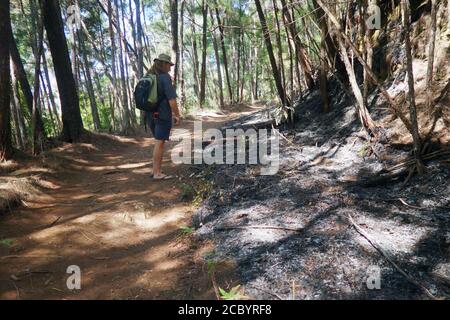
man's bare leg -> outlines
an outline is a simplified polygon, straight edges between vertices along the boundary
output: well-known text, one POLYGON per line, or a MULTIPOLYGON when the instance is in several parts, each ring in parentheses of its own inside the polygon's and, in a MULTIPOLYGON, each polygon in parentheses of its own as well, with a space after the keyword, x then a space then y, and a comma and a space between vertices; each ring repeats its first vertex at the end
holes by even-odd
POLYGON ((156 140, 154 147, 153 154, 153 177, 156 178, 160 178, 162 175, 161 168, 163 155, 164 151, 164 147, 165 141, 163 140, 156 140))

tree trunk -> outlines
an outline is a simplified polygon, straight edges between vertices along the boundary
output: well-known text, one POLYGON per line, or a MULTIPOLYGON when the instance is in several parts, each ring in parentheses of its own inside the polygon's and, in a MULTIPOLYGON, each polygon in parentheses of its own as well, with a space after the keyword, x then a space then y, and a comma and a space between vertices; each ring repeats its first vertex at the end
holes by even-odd
MULTIPOLYGON (((10 50, 11 58, 13 62, 13 72, 20 84, 22 92, 24 96, 27 109, 30 115, 32 114, 33 110, 33 97, 30 85, 18 50, 16 42, 11 29, 10 30, 10 50)), ((41 115, 39 112, 36 116, 36 127, 39 132, 44 132, 44 127, 41 115)))
POLYGON ((412 62, 411 47, 409 31, 410 27, 410 13, 409 2, 406 0, 401 0, 403 25, 406 57, 407 63, 406 67, 407 71, 408 79, 408 98, 409 106, 410 120, 412 127, 413 132, 412 133, 414 145, 414 153, 416 160, 416 167, 419 174, 423 174, 424 168, 421 158, 421 143, 420 132, 418 126, 415 99, 414 80, 413 75, 412 62))
MULTIPOLYGON (((38 147, 42 147, 43 138, 42 133, 38 129, 36 124, 37 122, 37 117, 40 113, 40 82, 41 64, 43 49, 43 31, 42 14, 39 14, 39 10, 35 4, 34 0, 30 1, 31 9, 32 14, 31 15, 34 27, 37 34, 34 39, 35 40, 34 44, 33 42, 35 63, 34 70, 34 75, 33 106, 31 126, 32 138, 32 154, 36 156, 39 152, 38 147)), ((43 152, 42 148, 40 151, 43 152)))
POLYGON ((92 79, 90 70, 90 66, 87 55, 85 43, 83 36, 80 32, 77 32, 78 36, 78 40, 80 44, 81 53, 83 61, 83 66, 82 66, 89 98, 92 116, 94 125, 94 128, 97 132, 101 128, 100 121, 96 99, 94 91, 92 79))
POLYGON ((44 18, 44 23, 49 43, 61 102, 63 128, 62 133, 62 139, 67 142, 75 142, 80 140, 83 130, 83 126, 80 112, 78 95, 75 84, 74 76, 72 72, 68 49, 61 16, 59 1, 55 0, 40 0, 44 18))
POLYGON ((344 63, 343 62, 339 55, 335 44, 328 29, 328 25, 326 19, 326 15, 322 8, 318 5, 316 0, 313 0, 313 7, 317 21, 318 21, 321 31, 322 37, 324 37, 327 56, 331 68, 336 70, 336 74, 344 84, 348 83, 348 80, 344 63))
MULTIPOLYGON (((50 116, 51 123, 53 132, 56 136, 57 129, 57 125, 51 108, 51 102, 49 96, 50 96, 46 86, 42 72, 40 72, 40 78, 42 89, 42 94, 41 105, 44 106, 46 105, 42 102, 47 102, 48 112, 50 116)), ((44 55, 46 54, 42 54, 42 58, 44 55)), ((41 108, 45 110, 45 107, 41 108)), ((50 136, 50 131, 49 134, 50 136)))
POLYGON ((15 139, 16 144, 20 150, 24 150, 25 148, 24 138, 22 134, 22 130, 19 118, 19 114, 17 111, 20 106, 17 99, 14 94, 12 89, 11 87, 10 96, 11 108, 10 110, 14 124, 14 134, 13 136, 15 139))
POLYGON ((12 154, 11 123, 10 125, 10 84, 10 35, 11 31, 10 16, 10 1, 0 1, 0 43, 2 44, 0 47, 0 162, 10 158, 12 154))
POLYGON ((208 5, 207 5, 205 0, 202 0, 203 25, 202 38, 202 60, 200 80, 200 107, 203 108, 205 103, 206 79, 206 67, 207 33, 207 24, 208 18, 207 20, 208 5))
POLYGON ((289 105, 289 101, 287 99, 285 91, 283 87, 280 75, 275 59, 273 52, 273 49, 270 37, 270 33, 268 29, 265 17, 259 0, 255 0, 255 2, 262 29, 263 29, 264 37, 267 50, 272 69, 273 76, 275 81, 275 83, 279 97, 283 105, 284 106, 289 105))
MULTIPOLYGON (((111 45, 111 58, 112 80, 112 87, 115 104, 114 112, 118 112, 120 115, 120 102, 122 99, 121 94, 119 89, 118 91, 117 70, 117 61, 116 63, 117 52, 115 36, 113 25, 113 17, 114 15, 111 1, 108 1, 107 11, 108 17, 108 27, 111 45)), ((123 125, 122 121, 119 121, 119 127, 123 130, 123 125)))
MULTIPOLYGON (((222 76, 220 58, 216 34, 214 32, 212 35, 213 46, 215 55, 217 71, 218 82, 219 92, 219 102, 220 108, 221 110, 224 106, 224 102, 223 87, 222 76)), ((211 26, 214 26, 214 18, 212 10, 210 10, 211 26)))
MULTIPOLYGON (((16 113, 17 121, 18 128, 20 137, 19 138, 20 143, 22 150, 26 149, 27 142, 25 121, 24 118, 19 97, 18 88, 18 82, 16 77, 15 76, 14 72, 11 73, 12 81, 12 95, 11 99, 13 99, 13 105, 15 108, 14 112, 16 113)), ((13 65, 13 62, 10 64, 13 65)), ((12 65, 11 68, 12 70, 12 65)))
POLYGON ((338 35, 336 35, 340 47, 342 59, 345 65, 348 76, 351 86, 353 92, 356 99, 358 105, 357 110, 358 116, 364 128, 370 136, 376 137, 377 135, 375 122, 372 119, 365 103, 363 97, 361 90, 358 85, 356 78, 355 73, 348 57, 347 50, 343 42, 338 35))
MULTIPOLYGON (((434 58, 435 41, 436 31, 436 0, 431 0, 431 23, 429 37, 428 60, 426 80, 427 102, 428 108, 432 107, 431 106, 432 100, 432 94, 433 90, 432 86, 433 80, 434 58)), ((450 11, 448 13, 450 16, 450 11)))
POLYGON ((180 108, 181 110, 185 110, 185 90, 184 69, 184 52, 185 48, 184 43, 184 15, 186 0, 181 0, 180 17, 181 17, 180 30, 180 67, 179 71, 180 93, 180 108))
MULTIPOLYGON (((143 51, 143 46, 142 42, 143 36, 141 18, 141 4, 140 0, 133 0, 135 1, 136 13, 136 41, 137 61, 137 65, 138 77, 139 79, 143 77, 144 73, 144 65, 143 58, 144 60, 143 51)), ((140 110, 140 125, 144 127, 145 116, 145 112, 144 112, 140 110)))
MULTIPOLYGON (((128 104, 128 91, 126 81, 125 68, 124 64, 123 49, 122 41, 119 41, 119 66, 120 76, 122 95, 123 121, 124 131, 128 132, 131 127, 130 116, 130 112, 128 104)), ((120 40, 122 38, 122 29, 120 25, 120 18, 118 0, 114 0, 115 11, 115 18, 117 22, 117 32, 120 40)))
POLYGON ((308 88, 311 89, 314 87, 314 80, 312 76, 312 70, 310 62, 305 50, 302 42, 297 31, 295 21, 289 12, 286 0, 281 0, 282 6, 282 11, 286 18, 292 38, 296 47, 297 58, 302 68, 305 78, 306 83, 308 88))
POLYGON ((219 12, 217 7, 217 3, 215 3, 216 5, 215 11, 216 15, 217 22, 219 27, 222 53, 222 57, 224 62, 225 73, 227 84, 229 96, 229 103, 232 103, 233 99, 232 88, 231 86, 229 74, 227 57, 225 44, 224 33, 224 27, 220 19, 219 12))
POLYGON ((61 130, 62 124, 58 114, 55 99, 53 92, 52 86, 50 80, 46 55, 45 56, 45 52, 42 56, 43 60, 43 65, 45 78, 47 85, 50 100, 52 109, 55 116, 57 122, 58 130, 61 130))
POLYGON ((194 83, 194 90, 196 95, 200 102, 200 87, 199 70, 199 66, 197 48, 196 32, 195 25, 195 17, 191 9, 189 13, 190 13, 191 22, 191 26, 192 48, 192 58, 194 77, 195 82, 194 83))
POLYGON ((174 87, 177 88, 179 73, 179 54, 178 31, 178 0, 170 0, 171 23, 172 43, 172 56, 175 60, 175 62, 173 78, 174 87))
POLYGON ((278 8, 276 0, 272 0, 272 2, 274 10, 274 17, 276 29, 275 31, 278 50, 277 49, 278 55, 278 64, 280 68, 279 69, 282 81, 283 86, 284 87, 286 92, 286 83, 283 56, 281 37, 281 29, 278 16, 279 12, 279 8, 278 8))

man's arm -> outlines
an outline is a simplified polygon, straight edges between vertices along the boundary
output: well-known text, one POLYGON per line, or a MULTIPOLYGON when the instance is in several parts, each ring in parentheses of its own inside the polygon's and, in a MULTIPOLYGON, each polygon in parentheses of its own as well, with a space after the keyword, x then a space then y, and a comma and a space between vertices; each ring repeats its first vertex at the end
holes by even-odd
POLYGON ((179 111, 176 99, 171 99, 168 101, 171 109, 175 120, 175 125, 178 125, 180 122, 181 114, 180 116, 180 111, 179 111))

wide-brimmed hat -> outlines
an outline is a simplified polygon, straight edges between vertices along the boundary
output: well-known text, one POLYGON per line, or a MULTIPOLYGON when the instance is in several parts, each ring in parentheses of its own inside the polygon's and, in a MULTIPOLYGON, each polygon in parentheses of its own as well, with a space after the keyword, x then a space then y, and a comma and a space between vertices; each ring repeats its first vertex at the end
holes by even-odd
POLYGON ((153 60, 157 60, 169 63, 170 64, 173 66, 175 64, 171 61, 171 57, 169 55, 165 54, 161 54, 156 58, 153 60))

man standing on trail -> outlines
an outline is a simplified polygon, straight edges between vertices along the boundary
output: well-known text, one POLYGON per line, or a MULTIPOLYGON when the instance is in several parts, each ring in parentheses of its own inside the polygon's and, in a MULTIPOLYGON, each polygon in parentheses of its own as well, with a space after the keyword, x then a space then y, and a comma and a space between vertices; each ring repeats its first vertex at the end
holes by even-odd
POLYGON ((172 126, 172 120, 175 125, 180 125, 180 114, 176 100, 177 96, 169 73, 173 64, 169 55, 161 54, 156 58, 154 59, 154 63, 148 73, 157 74, 157 85, 158 101, 157 112, 152 113, 147 112, 146 117, 148 125, 156 141, 154 146, 153 155, 153 178, 158 180, 174 178, 172 176, 166 175, 162 173, 161 168, 165 142, 169 140, 170 133, 172 126))

